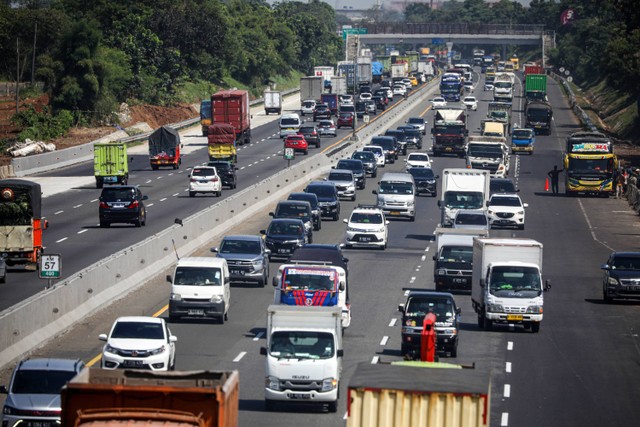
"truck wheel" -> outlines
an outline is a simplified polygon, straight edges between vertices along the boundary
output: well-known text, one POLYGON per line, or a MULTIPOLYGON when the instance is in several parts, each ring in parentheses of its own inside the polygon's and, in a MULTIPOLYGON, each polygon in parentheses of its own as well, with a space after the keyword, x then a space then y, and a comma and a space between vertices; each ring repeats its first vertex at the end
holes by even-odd
POLYGON ((485 313, 485 316, 483 316, 483 326, 484 330, 488 331, 492 330, 493 325, 493 321, 487 318, 485 313))
POLYGON ((195 197, 196 192, 190 191, 189 193, 189 197, 195 197))
MULTIPOLYGON (((480 314, 478 314, 477 317, 477 322, 478 328, 482 329, 484 325, 484 319, 482 315, 480 314)), ((436 290, 438 290, 437 287, 436 290)))
POLYGON ((101 177, 96 177, 96 188, 100 189, 103 188, 103 178, 101 177))
POLYGON ((269 111, 267 110, 265 110, 265 115, 269 115, 269 111))
POLYGON ((316 148, 320 148, 321 147, 321 143, 319 139, 318 142, 316 144, 316 148))
POLYGON ((338 403, 339 402, 336 401, 328 403, 327 408, 328 412, 331 413, 336 413, 338 409, 338 403))
POLYGON ((265 399, 265 410, 269 412, 272 412, 276 410, 276 404, 273 400, 265 399))
POLYGON ((539 333, 540 327, 540 322, 535 322, 531 324, 531 329, 532 333, 539 333))
POLYGON ((451 357, 456 358, 457 356, 457 343, 450 349, 450 353, 451 357))
POLYGON ((152 170, 158 170, 158 166, 156 165, 151 165, 152 170))

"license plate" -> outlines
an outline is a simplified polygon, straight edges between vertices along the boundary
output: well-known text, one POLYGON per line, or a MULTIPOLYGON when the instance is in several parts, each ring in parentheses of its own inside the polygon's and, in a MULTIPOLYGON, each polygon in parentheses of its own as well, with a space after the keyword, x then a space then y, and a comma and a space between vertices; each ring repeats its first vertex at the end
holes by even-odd
POLYGON ((311 399, 311 395, 310 394, 298 393, 288 393, 287 396, 290 399, 306 400, 310 400, 311 399))
POLYGON ((507 320, 510 321, 521 321, 523 320, 523 316, 521 315, 516 315, 510 314, 508 315, 507 316, 507 320))
POLYGON ((140 360, 124 360, 122 364, 123 366, 130 367, 140 367, 144 366, 144 361, 140 360))
POLYGON ((288 253, 291 251, 288 249, 278 249, 278 253, 285 254, 283 253, 288 253))
POLYGON ((104 177, 103 180, 105 182, 117 182, 117 177, 104 177))
POLYGON ((50 427, 54 424, 52 422, 46 421, 29 421, 25 424, 30 427, 50 427))
POLYGON ((458 284, 463 284, 467 282, 467 279, 461 278, 454 278, 453 281, 453 283, 458 284))
POLYGON ((204 314, 204 310, 194 309, 189 309, 188 311, 188 315, 199 316, 203 316, 204 314))
POLYGON ((390 215, 399 215, 402 213, 399 211, 390 211, 390 215))
POLYGON ((124 208, 124 204, 115 204, 114 203, 113 208, 124 208))
POLYGON ((369 236, 361 236, 359 239, 360 242, 371 242, 372 240, 373 239, 369 236))
POLYGON ((235 275, 243 275, 246 273, 242 270, 230 270, 230 274, 235 275))
POLYGON ((452 148, 448 147, 444 149, 446 150, 444 151, 452 151, 452 148))

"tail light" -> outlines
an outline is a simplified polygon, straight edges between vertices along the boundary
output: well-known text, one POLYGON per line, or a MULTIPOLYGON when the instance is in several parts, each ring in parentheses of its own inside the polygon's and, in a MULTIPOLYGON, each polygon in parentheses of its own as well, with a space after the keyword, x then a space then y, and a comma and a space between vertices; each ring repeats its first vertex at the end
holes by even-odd
POLYGON ((107 203, 102 201, 99 203, 99 207, 104 209, 108 209, 109 207, 107 203))
POLYGON ((215 177, 210 180, 213 182, 218 182, 219 180, 219 178, 217 177, 215 177))
POLYGON ((128 208, 131 209, 138 208, 139 206, 139 202, 136 200, 135 200, 129 204, 128 208))

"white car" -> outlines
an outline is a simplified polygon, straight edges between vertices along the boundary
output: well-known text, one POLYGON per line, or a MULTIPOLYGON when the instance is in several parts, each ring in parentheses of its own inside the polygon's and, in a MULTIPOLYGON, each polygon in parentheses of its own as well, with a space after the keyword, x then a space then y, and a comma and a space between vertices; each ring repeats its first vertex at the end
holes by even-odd
POLYGON ((494 87, 494 83, 492 82, 485 82, 484 86, 484 90, 487 91, 493 91, 494 87))
POLYGON ((344 241, 346 248, 359 247, 377 247, 382 250, 386 249, 388 237, 388 223, 382 210, 375 206, 371 205, 359 205, 351 214, 349 219, 342 220, 347 224, 344 236, 344 241))
POLYGON ((348 198, 352 201, 356 201, 356 182, 352 171, 348 169, 334 169, 330 171, 328 177, 324 180, 334 183, 337 189, 338 197, 348 198))
POLYGON ((99 339, 106 342, 103 348, 101 363, 103 369, 131 368, 158 371, 174 370, 175 366, 175 345, 177 338, 172 334, 163 318, 147 316, 119 317, 114 323, 109 334, 100 334, 99 339))
POLYGON ((431 100, 432 108, 435 109, 442 108, 446 108, 447 106, 447 101, 442 97, 436 97, 431 100))
POLYGON ((413 152, 409 153, 405 160, 406 164, 406 170, 410 169, 414 167, 431 167, 431 161, 427 153, 419 152, 413 152))
POLYGON ((339 104, 342 105, 354 105, 353 96, 349 94, 341 94, 343 95, 339 95, 339 104))
POLYGON ((488 230, 490 226, 487 214, 484 210, 461 209, 456 212, 452 227, 456 229, 483 230, 488 230))
POLYGON ((401 80, 407 90, 410 90, 413 86, 411 82, 411 79, 407 78, 405 78, 401 80))
POLYGON ((406 92, 406 87, 403 85, 398 84, 393 86, 393 95, 405 96, 406 92))
POLYGON ((220 197, 222 193, 222 182, 215 167, 209 166, 195 166, 190 174, 188 175, 189 179, 189 196, 194 197, 198 193, 213 193, 215 196, 220 197))
POLYGON ((303 116, 306 114, 313 114, 316 107, 316 101, 314 100, 304 100, 301 104, 301 116, 303 116))
POLYGON ((359 95, 359 99, 360 101, 364 101, 371 100, 372 98, 372 94, 368 92, 364 92, 359 95))
POLYGON ((476 98, 473 96, 468 96, 464 98, 463 99, 463 103, 466 107, 466 108, 471 110, 476 111, 478 106, 478 102, 476 98))
POLYGON ((394 96, 392 88, 388 86, 384 86, 379 89, 381 90, 386 90, 387 92, 387 97, 391 99, 393 99, 393 95, 394 96))
POLYGON ((519 196, 515 194, 503 194, 497 193, 492 195, 489 201, 488 214, 491 227, 515 227, 522 230, 525 225, 525 209, 529 205, 522 202, 519 196))
POLYGON ((383 147, 375 145, 367 145, 362 148, 362 151, 368 151, 373 152, 376 158, 376 165, 379 167, 385 167, 385 156, 383 147))

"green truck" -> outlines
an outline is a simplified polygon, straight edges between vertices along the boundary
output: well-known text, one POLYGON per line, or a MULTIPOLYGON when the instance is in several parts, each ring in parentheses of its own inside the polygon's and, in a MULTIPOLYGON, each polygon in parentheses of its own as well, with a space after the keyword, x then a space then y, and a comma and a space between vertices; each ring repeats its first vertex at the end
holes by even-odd
POLYGON ((126 143, 114 142, 108 143, 98 143, 94 144, 94 172, 97 188, 102 188, 104 184, 119 184, 126 185, 128 181, 128 168, 127 147, 126 143))
POLYGON ((547 78, 546 74, 527 74, 525 78, 525 94, 526 102, 536 101, 540 102, 548 102, 546 92, 547 94, 547 78))

